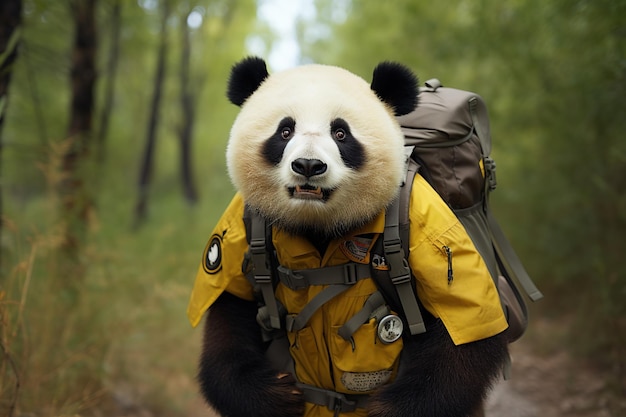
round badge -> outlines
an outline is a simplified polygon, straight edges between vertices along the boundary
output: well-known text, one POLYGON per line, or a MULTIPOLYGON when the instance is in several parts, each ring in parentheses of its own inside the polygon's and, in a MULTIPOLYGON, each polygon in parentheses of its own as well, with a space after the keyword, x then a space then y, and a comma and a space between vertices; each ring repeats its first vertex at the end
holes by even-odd
POLYGON ((402 321, 398 316, 394 315, 387 315, 380 320, 378 324, 377 330, 378 336, 381 341, 386 344, 392 343, 399 339, 402 335, 403 329, 403 325, 402 321))
POLYGON ((204 256, 204 260, 203 264, 204 268, 207 273, 212 274, 217 273, 221 269, 222 263, 222 241, 220 235, 213 235, 208 244, 205 250, 204 256))

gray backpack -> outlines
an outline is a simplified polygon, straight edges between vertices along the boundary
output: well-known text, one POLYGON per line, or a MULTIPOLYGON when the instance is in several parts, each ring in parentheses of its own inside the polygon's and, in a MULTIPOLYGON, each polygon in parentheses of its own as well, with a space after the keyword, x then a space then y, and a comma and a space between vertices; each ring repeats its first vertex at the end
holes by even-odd
POLYGON ((383 257, 390 267, 388 272, 357 263, 306 270, 291 270, 279 264, 272 246, 271 228, 258 214, 246 207, 244 218, 249 246, 242 268, 258 295, 260 308, 257 319, 268 341, 285 330, 296 331, 303 328, 317 309, 361 279, 373 277, 379 289, 359 313, 345 324, 339 332, 342 337, 349 339, 356 329, 384 304, 389 304, 402 313, 410 334, 419 334, 426 330, 415 291, 412 276, 407 262, 409 227, 409 197, 415 174, 419 172, 443 198, 461 221, 487 265, 497 287, 508 322, 507 337, 509 343, 517 340, 527 328, 528 314, 525 302, 518 288, 518 282, 533 302, 543 297, 533 283, 491 212, 488 201, 489 193, 496 187, 495 162, 490 158, 491 142, 487 109, 481 97, 473 93, 441 86, 438 80, 430 80, 420 90, 419 105, 413 112, 398 118, 405 136, 405 146, 407 177, 401 188, 399 196, 387 210, 385 230, 372 253, 383 257), (312 285, 328 286, 296 316, 288 316, 273 294, 278 281, 295 290, 312 285))
MULTIPOLYGON (((544 297, 532 281, 492 213, 489 204, 489 195, 496 187, 496 163, 490 158, 491 140, 488 113, 483 99, 477 94, 456 89, 443 87, 437 78, 426 82, 424 87, 420 88, 419 105, 412 113, 398 117, 405 139, 408 166, 406 184, 411 184, 416 171, 421 174, 448 204, 464 226, 487 265, 497 287, 509 325, 507 336, 510 342, 517 340, 526 330, 528 319, 527 308, 519 289, 520 285, 533 302, 544 297)), ((408 240, 408 198, 411 186, 404 185, 401 190, 399 206, 399 227, 405 253, 408 240)))

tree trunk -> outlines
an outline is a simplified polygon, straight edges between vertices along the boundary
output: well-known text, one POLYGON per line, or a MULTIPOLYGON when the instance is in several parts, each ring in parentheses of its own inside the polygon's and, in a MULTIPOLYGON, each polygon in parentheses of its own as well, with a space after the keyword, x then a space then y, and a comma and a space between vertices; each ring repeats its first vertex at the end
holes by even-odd
MULTIPOLYGON (((18 49, 21 35, 20 30, 21 20, 22 4, 21 0, 2 0, 0 3, 0 179, 2 178, 1 173, 3 150, 2 132, 7 108, 8 98, 8 93, 13 67, 18 55, 18 49)), ((0 241, 2 240, 3 224, 3 198, 2 181, 0 181, 0 241)), ((2 252, 0 246, 0 270, 2 270, 2 252)))
POLYGON ((187 23, 187 18, 189 14, 183 14, 180 25, 181 25, 182 46, 180 68, 180 95, 182 115, 179 135, 181 151, 181 174, 184 196, 188 203, 192 204, 197 201, 197 193, 193 178, 193 174, 191 159, 191 149, 193 129, 195 118, 195 97, 191 91, 190 82, 190 64, 191 46, 189 30, 187 23))
POLYGON ((110 21, 110 47, 107 65, 106 84, 104 88, 104 103, 100 114, 99 127, 96 137, 96 144, 97 148, 96 153, 97 158, 100 163, 104 161, 105 157, 105 143, 110 122, 110 118, 113 106, 115 89, 115 83, 120 52, 121 13, 121 0, 114 0, 110 21))
MULTIPOLYGON (((1 165, 3 147, 2 132, 6 113, 8 98, 8 91, 14 64, 17 58, 21 35, 20 31, 22 8, 22 0, 1 0, 0 5, 0 169, 1 165)), ((14 387, 5 386, 3 390, 6 400, 0 403, 0 413, 9 417, 14 415, 20 384, 19 374, 14 360, 10 352, 0 339, 0 362, 7 364, 3 369, 9 374, 9 368, 13 373, 15 378, 14 387)), ((2 240, 3 224, 3 218, 2 181, 0 181, 0 241, 2 240)), ((4 266, 2 262, 2 249, 0 245, 0 276, 4 270, 4 266)), ((2 178, 0 170, 0 180, 2 178)))
POLYGON ((145 220, 147 213, 149 186, 152 180, 154 155, 156 143, 156 138, 159 116, 159 110, 161 102, 167 52, 167 22, 170 12, 169 4, 168 0, 163 0, 160 43, 159 47, 155 77, 153 87, 153 95, 147 131, 146 141, 139 176, 138 198, 135 210, 134 228, 138 228, 145 220))
POLYGON ((75 30, 70 72, 71 86, 71 99, 69 124, 67 134, 67 141, 62 157, 61 165, 62 173, 58 191, 61 201, 65 224, 64 249, 69 258, 76 260, 85 234, 89 212, 94 208, 89 191, 89 187, 85 185, 84 173, 81 168, 88 156, 90 136, 92 132, 92 124, 94 101, 94 90, 96 79, 96 69, 95 65, 96 49, 95 6, 96 0, 76 0, 71 3, 75 24, 75 30))

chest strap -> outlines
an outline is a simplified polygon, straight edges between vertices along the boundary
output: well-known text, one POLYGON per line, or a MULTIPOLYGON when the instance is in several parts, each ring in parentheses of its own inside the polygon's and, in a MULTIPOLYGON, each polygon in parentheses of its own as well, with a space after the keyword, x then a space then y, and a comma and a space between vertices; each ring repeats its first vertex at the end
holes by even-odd
POLYGON ((306 288, 312 285, 333 285, 337 284, 346 285, 352 285, 362 279, 371 277, 371 272, 368 264, 351 263, 329 267, 316 268, 312 269, 294 270, 289 269, 281 265, 277 269, 279 278, 282 284, 293 290, 298 290, 306 288))

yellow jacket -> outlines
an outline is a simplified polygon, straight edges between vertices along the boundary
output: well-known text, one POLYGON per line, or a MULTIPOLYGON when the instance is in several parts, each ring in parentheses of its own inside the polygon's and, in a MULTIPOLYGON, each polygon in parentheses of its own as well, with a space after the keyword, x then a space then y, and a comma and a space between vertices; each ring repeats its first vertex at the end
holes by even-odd
MULTIPOLYGON (((507 326, 495 285, 483 261, 460 222, 425 180, 419 174, 414 179, 410 203, 410 221, 409 264, 416 279, 417 292, 422 305, 432 314, 442 320, 455 344, 463 344, 492 336, 505 330, 507 326), (448 256, 443 246, 451 248, 454 274, 454 281, 448 283, 448 256)), ((336 331, 361 309, 368 297, 378 289, 372 279, 363 279, 316 311, 304 329, 288 333, 298 381, 303 383, 348 394, 369 393, 382 384, 393 380, 402 346, 402 338, 388 345, 377 340, 375 319, 360 327, 353 335, 353 343, 339 336, 336 331)), ((197 274, 188 309, 188 317, 193 326, 197 325, 206 311, 222 292, 226 291, 244 299, 253 300, 252 288, 241 269, 247 246, 243 217, 244 203, 241 196, 237 194, 214 229, 197 274)), ((350 235, 332 241, 323 256, 305 239, 274 229, 273 242, 281 265, 293 270, 333 266, 351 262, 369 264, 371 248, 384 228, 385 216, 383 211, 371 222, 350 235)), ((324 287, 314 286, 294 291, 279 283, 275 294, 290 314, 297 314, 324 287)), ((308 404, 305 417, 332 416, 332 412, 325 407, 308 404)), ((365 410, 358 410, 345 416, 366 416, 365 410)))

